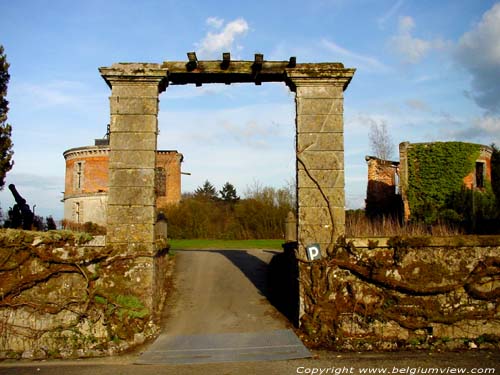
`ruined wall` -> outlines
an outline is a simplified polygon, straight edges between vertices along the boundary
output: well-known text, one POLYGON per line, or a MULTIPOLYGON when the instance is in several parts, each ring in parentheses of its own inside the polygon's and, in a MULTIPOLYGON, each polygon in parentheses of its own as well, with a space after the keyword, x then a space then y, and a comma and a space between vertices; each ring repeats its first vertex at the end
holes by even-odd
POLYGON ((183 160, 183 155, 179 153, 170 151, 158 151, 156 165, 163 169, 164 177, 165 179, 162 184, 165 188, 165 194, 157 194, 156 204, 158 208, 165 207, 171 204, 179 203, 181 196, 181 164, 183 160))
POLYGON ((368 239, 345 242, 341 240, 329 256, 314 262, 299 261, 301 292, 301 297, 304 309, 300 324, 307 335, 306 340, 312 345, 324 345, 339 349, 371 350, 376 349, 392 350, 400 348, 438 348, 449 349, 479 347, 500 347, 500 238, 476 237, 457 237, 450 239, 439 238, 389 239, 368 239))
POLYGON ((491 161, 492 149, 487 146, 477 144, 461 142, 439 142, 411 144, 403 141, 400 145, 400 190, 404 206, 404 217, 406 221, 414 218, 429 221, 446 209, 451 196, 461 191, 463 186, 487 193, 491 184, 491 161), (478 177, 477 164, 482 164, 482 174, 478 177), (482 179, 481 185, 477 182, 482 179))
POLYGON ((398 183, 397 179, 399 171, 399 162, 384 160, 370 156, 365 157, 368 167, 368 180, 365 212, 371 217, 375 217, 389 215, 397 215, 401 209, 400 198, 396 193, 396 187, 398 183))
POLYGON ((142 253, 126 254, 110 247, 103 246, 104 240, 101 236, 93 239, 87 235, 58 231, 45 233, 14 230, 0 230, 0 358, 44 358, 48 357, 63 358, 108 355, 116 353, 141 343, 158 332, 160 315, 165 295, 166 270, 168 263, 164 240, 157 240, 155 253, 151 256, 142 253), (158 276, 152 289, 154 295, 145 295, 135 286, 143 281, 147 283, 153 266, 158 276))
MULTIPOLYGON (((484 163, 484 169, 483 173, 484 175, 483 177, 485 181, 492 181, 491 174, 491 167, 492 149, 489 147, 481 147, 479 155, 475 161, 484 163)), ((465 186, 471 189, 477 187, 478 183, 477 178, 475 171, 471 171, 463 180, 465 186)))

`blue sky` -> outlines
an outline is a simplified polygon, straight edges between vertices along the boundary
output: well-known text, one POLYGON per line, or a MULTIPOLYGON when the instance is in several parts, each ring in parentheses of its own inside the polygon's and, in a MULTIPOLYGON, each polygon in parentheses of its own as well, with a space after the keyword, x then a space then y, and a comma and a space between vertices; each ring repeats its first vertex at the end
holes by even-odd
MULTIPOLYGON (((488 144, 500 140, 500 2, 484 0, 413 0, 333 0, 242 2, 155 0, 131 1, 0 0, 0 43, 5 46, 11 74, 8 96, 10 102, 9 121, 13 128, 15 166, 7 176, 7 183, 15 183, 30 204, 37 204, 36 213, 62 218, 65 163, 62 154, 66 149, 93 144, 93 139, 104 136, 109 119, 109 90, 96 68, 119 62, 157 62, 186 60, 186 52, 197 51, 198 59, 219 59, 223 52, 231 52, 233 59, 252 60, 255 53, 263 53, 266 60, 286 60, 295 55, 298 62, 339 62, 358 70, 345 94, 345 125, 346 203, 349 208, 363 207, 367 172, 364 156, 371 153, 367 136, 371 126, 385 124, 395 145, 403 141, 417 142, 459 140, 488 144)), ((282 84, 257 85, 237 85, 171 86, 161 95, 159 149, 177 149, 186 156, 182 169, 193 174, 183 177, 183 191, 192 191, 208 179, 220 189, 227 180, 233 183, 241 194, 254 183, 278 187, 284 186, 294 179, 294 95, 282 84)), ((4 212, 15 203, 6 188, 0 195, 0 204, 4 212)))

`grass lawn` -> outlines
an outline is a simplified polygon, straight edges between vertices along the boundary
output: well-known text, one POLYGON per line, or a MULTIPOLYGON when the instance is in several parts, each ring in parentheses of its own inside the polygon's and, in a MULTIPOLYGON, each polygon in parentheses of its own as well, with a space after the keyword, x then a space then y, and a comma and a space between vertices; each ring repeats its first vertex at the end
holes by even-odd
POLYGON ((195 239, 187 239, 185 240, 169 240, 172 250, 207 249, 271 249, 275 250, 277 249, 282 250, 281 244, 285 242, 282 240, 217 240, 195 239))

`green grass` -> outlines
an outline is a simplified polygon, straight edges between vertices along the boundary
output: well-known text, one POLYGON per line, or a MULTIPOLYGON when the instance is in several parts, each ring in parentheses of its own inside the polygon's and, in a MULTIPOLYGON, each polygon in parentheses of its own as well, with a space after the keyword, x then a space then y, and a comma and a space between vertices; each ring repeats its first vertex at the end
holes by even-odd
POLYGON ((281 244, 285 242, 282 240, 217 240, 195 239, 187 239, 185 240, 169 240, 172 250, 207 249, 265 249, 282 250, 281 244))

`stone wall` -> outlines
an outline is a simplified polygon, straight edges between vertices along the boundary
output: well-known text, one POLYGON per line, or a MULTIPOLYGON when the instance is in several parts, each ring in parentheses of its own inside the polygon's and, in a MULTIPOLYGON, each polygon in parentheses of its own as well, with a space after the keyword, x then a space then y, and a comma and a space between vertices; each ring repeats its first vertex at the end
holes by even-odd
POLYGON ((350 241, 340 240, 333 251, 325 258, 313 262, 299 261, 301 296, 303 311, 299 321, 310 345, 328 346, 338 349, 360 350, 416 348, 441 348, 446 349, 488 347, 500 347, 500 240, 496 237, 457 237, 452 239, 438 238, 413 238, 369 239, 350 241))
POLYGON ((167 260, 165 240, 156 241, 156 251, 152 256, 138 252, 131 254, 112 247, 105 247, 103 236, 92 239, 88 235, 59 231, 45 233, 11 230, 0 230, 0 358, 44 358, 48 357, 63 358, 108 355, 116 353, 141 343, 158 333, 160 315, 165 296, 167 260), (142 283, 151 283, 152 288, 136 287, 142 283))

